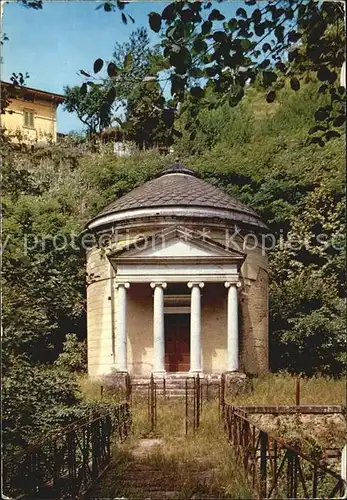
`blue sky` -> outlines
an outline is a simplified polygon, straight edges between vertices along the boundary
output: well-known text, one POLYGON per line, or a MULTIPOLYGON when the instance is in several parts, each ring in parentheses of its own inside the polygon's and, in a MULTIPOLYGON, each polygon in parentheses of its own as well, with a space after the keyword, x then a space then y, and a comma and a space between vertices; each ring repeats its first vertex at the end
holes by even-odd
MULTIPOLYGON (((1 79, 8 81, 13 72, 29 72, 30 78, 26 85, 61 94, 65 85, 81 84, 83 80, 77 73, 80 69, 90 70, 95 59, 99 57, 107 60, 111 58, 115 42, 124 43, 134 29, 148 25, 148 13, 154 10, 160 13, 168 2, 155 1, 149 2, 133 2, 126 5, 126 10, 135 20, 134 24, 130 22, 125 26, 121 21, 119 12, 106 12, 102 9, 96 10, 97 3, 92 1, 51 1, 45 0, 43 9, 38 11, 28 9, 17 3, 5 3, 3 17, 3 32, 9 37, 9 41, 5 42, 2 49, 3 62, 1 70, 1 79)), ((58 131, 65 133, 74 130, 82 130, 82 125, 75 115, 65 112, 58 106, 58 131)), ((222 12, 232 17, 241 2, 231 2, 221 6, 222 12)), ((156 34, 149 31, 153 44, 159 40, 156 34)))

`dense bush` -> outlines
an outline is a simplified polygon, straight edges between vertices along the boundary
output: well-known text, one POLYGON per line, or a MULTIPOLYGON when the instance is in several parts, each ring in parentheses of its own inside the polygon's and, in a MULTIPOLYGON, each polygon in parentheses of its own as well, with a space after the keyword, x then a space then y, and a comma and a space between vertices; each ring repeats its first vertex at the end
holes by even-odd
POLYGON ((59 355, 55 363, 56 366, 63 369, 67 371, 76 372, 80 372, 86 370, 87 364, 87 347, 86 340, 79 342, 76 334, 67 334, 66 339, 63 345, 63 351, 59 355))

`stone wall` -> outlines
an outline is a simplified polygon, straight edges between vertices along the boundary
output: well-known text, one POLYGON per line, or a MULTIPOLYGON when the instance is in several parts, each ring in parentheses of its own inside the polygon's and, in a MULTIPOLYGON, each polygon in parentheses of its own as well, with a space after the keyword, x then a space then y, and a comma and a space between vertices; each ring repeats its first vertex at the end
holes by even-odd
MULTIPOLYGON (((93 377, 109 373, 114 361, 112 340, 113 334, 113 321, 112 323, 110 265, 108 259, 101 256, 99 249, 94 249, 87 254, 87 274, 92 276, 92 282, 87 285, 87 322, 88 370, 89 375, 93 377)), ((113 312, 116 314, 116 304, 113 312)))

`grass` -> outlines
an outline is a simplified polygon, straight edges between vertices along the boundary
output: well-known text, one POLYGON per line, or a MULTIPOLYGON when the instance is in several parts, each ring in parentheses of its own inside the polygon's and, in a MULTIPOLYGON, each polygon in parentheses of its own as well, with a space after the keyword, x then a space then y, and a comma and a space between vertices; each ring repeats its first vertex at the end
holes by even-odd
MULTIPOLYGON (((268 374, 253 380, 254 391, 238 396, 232 399, 232 404, 237 405, 295 405, 296 395, 296 377, 289 374, 282 374, 268 374)), ((336 379, 320 376, 309 378, 301 377, 300 386, 300 404, 305 405, 341 405, 345 404, 346 382, 344 379, 336 379)))
POLYGON ((149 449, 141 459, 154 473, 158 475, 165 491, 175 492, 174 499, 211 498, 229 499, 240 498, 249 499, 253 497, 247 485, 242 467, 236 463, 234 454, 226 439, 223 427, 219 421, 218 401, 214 400, 204 405, 199 430, 194 433, 191 426, 186 437, 185 432, 185 406, 184 399, 175 401, 158 398, 158 404, 157 413, 158 417, 156 430, 151 433, 147 410, 147 406, 144 401, 134 401, 133 410, 133 436, 125 446, 115 451, 115 463, 112 469, 101 482, 98 496, 110 498, 121 495, 125 495, 129 498, 152 498, 147 491, 143 491, 124 489, 124 482, 128 473, 137 469, 138 465, 131 459, 132 453, 136 451, 140 438, 155 438, 161 440, 160 444, 149 449))
MULTIPOLYGON (((276 436, 281 437, 295 446, 300 446, 302 450, 313 458, 318 457, 326 448, 342 448, 345 443, 346 424, 343 415, 283 415, 279 416, 267 415, 255 415, 249 414, 249 419, 263 429, 276 436)), ((295 405, 296 395, 296 377, 289 374, 268 374, 254 380, 254 387, 253 391, 235 398, 230 402, 235 405, 260 405, 295 405)), ((310 378, 300 377, 300 405, 344 405, 346 394, 346 381, 342 379, 336 379, 320 376, 310 378)))
POLYGON ((76 376, 79 387, 83 400, 88 401, 99 402, 101 401, 111 403, 117 403, 125 400, 125 389, 117 387, 113 389, 109 388, 100 380, 93 380, 89 378, 87 374, 77 374, 76 376))

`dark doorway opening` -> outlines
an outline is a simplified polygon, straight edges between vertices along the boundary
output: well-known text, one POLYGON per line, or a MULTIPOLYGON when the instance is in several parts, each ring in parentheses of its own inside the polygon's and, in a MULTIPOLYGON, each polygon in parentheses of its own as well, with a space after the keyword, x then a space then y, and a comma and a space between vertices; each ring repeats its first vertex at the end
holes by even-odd
POLYGON ((167 372, 188 372, 190 368, 190 314, 184 314, 165 314, 165 368, 167 372))

